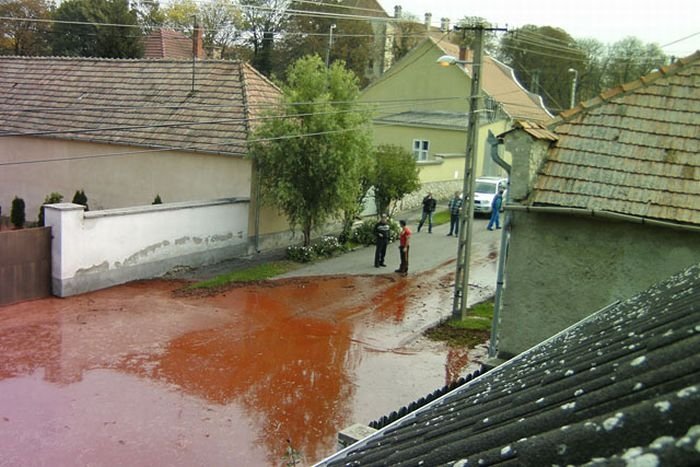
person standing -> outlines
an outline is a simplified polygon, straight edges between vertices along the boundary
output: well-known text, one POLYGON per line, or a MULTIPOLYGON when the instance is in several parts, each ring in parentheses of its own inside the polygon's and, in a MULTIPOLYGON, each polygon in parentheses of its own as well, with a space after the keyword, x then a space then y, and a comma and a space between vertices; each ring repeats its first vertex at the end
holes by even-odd
POLYGON ((410 239, 411 233, 410 229, 406 225, 406 221, 401 219, 400 223, 401 231, 400 229, 399 241, 400 263, 399 269, 394 271, 405 275, 408 271, 409 257, 410 239))
POLYGON ((375 225, 374 230, 376 242, 374 261, 374 267, 377 268, 386 266, 385 261, 385 257, 390 234, 390 227, 387 221, 387 214, 382 214, 379 221, 375 225))
POLYGON ((503 195, 504 189, 499 187, 497 194, 492 201, 491 208, 492 210, 490 220, 487 226, 488 230, 492 231, 495 224, 496 229, 500 229, 499 217, 502 204, 503 195))
POLYGON ((434 212, 436 208, 436 202, 433 197, 431 192, 429 192, 424 198, 422 202, 422 212, 421 219, 418 225, 417 231, 420 232, 421 229, 426 220, 428 220, 429 233, 432 233, 432 217, 434 212))
POLYGON ((448 208, 450 215, 450 230, 447 236, 458 235, 459 229, 459 221, 460 211, 462 207, 463 201, 460 195, 460 191, 456 191, 452 199, 448 203, 448 208))

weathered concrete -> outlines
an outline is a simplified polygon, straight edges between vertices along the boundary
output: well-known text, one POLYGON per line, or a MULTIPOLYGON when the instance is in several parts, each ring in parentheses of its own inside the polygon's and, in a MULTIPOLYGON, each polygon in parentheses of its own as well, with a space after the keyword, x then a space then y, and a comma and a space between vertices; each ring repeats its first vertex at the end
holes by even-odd
POLYGON ((513 216, 513 230, 518 232, 512 236, 508 253, 498 347, 499 356, 509 357, 523 351, 614 301, 627 298, 661 280, 693 264, 700 262, 700 236, 693 232, 585 217, 564 216, 549 214, 515 212, 513 216))

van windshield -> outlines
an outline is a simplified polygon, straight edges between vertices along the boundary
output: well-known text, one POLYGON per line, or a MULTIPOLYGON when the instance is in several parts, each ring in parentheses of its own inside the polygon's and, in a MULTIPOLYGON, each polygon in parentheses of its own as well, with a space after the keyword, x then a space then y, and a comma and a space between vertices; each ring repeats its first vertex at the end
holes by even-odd
POLYGON ((497 184, 494 183, 480 182, 477 181, 475 185, 475 192, 477 193, 488 194, 492 194, 496 192, 497 190, 497 184))

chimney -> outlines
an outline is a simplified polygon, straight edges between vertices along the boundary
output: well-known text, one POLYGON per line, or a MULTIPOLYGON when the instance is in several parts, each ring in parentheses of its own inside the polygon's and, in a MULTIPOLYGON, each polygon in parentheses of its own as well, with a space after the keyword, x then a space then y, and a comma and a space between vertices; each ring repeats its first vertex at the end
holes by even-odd
POLYGON ((441 18, 441 31, 444 32, 449 32, 450 30, 450 19, 448 18, 441 18))
POLYGON ((205 57, 203 46, 203 32, 201 26, 197 23, 195 23, 192 40, 193 42, 193 50, 192 52, 194 57, 198 59, 204 59, 205 57))
POLYGON ((399 19, 402 17, 402 8, 400 5, 396 5, 394 8, 394 18, 399 19))
POLYGON ((425 13, 424 18, 424 23, 426 31, 430 31, 431 27, 432 17, 432 13, 425 13))

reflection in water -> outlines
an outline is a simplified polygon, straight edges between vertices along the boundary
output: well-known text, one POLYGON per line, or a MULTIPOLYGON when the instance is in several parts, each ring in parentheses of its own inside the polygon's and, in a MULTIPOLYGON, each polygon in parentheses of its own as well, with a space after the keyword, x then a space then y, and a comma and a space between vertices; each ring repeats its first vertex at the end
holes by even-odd
POLYGON ((151 465, 165 459, 173 465, 224 465, 223 457, 250 465, 278 465, 290 443, 311 463, 335 450, 335 433, 349 424, 368 421, 397 408, 396 399, 409 402, 444 384, 443 378, 457 378, 466 356, 455 352, 413 349, 402 349, 419 334, 416 330, 440 318, 440 305, 450 293, 439 287, 422 290, 415 285, 427 279, 389 276, 341 277, 286 280, 232 289, 210 297, 175 297, 171 292, 182 284, 163 281, 143 281, 66 299, 48 299, 0 307, 0 449, 19 459, 35 459, 37 464, 78 456, 85 463, 108 463, 141 453, 131 465, 151 465), (40 445, 13 442, 18 432, 25 440, 42 438, 40 445), (400 384, 381 362, 414 384, 400 384), (435 377, 425 374, 426 364, 437 369, 435 377), (29 416, 16 411, 24 406, 29 416), (443 371, 439 361, 448 363, 443 371))

